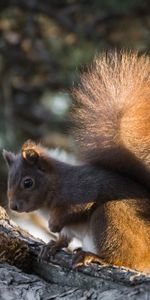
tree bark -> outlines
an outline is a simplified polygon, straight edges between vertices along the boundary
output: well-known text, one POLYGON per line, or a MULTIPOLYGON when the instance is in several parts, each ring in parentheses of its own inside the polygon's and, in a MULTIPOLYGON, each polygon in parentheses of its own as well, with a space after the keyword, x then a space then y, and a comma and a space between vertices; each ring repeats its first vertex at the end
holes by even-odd
POLYGON ((51 257, 48 262, 38 262, 37 256, 43 243, 41 240, 35 238, 28 233, 19 228, 15 223, 11 221, 3 208, 0 208, 0 293, 0 299, 15 299, 13 300, 27 299, 99 299, 150 299, 150 277, 143 274, 128 269, 111 266, 101 266, 95 265, 87 267, 83 267, 77 270, 72 270, 71 265, 72 255, 61 250, 55 257, 51 257))

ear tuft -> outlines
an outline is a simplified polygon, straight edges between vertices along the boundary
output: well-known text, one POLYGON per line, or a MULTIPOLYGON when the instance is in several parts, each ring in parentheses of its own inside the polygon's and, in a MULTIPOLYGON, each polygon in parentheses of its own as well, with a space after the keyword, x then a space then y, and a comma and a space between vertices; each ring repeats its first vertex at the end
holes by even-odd
POLYGON ((39 155, 36 148, 38 147, 36 145, 33 141, 29 140, 28 140, 23 144, 22 149, 22 156, 23 160, 24 160, 30 164, 33 165, 37 163, 39 158, 39 155))
POLYGON ((26 141, 22 146, 22 151, 28 149, 35 148, 36 147, 36 143, 30 139, 26 141))
POLYGON ((11 152, 4 149, 3 148, 3 152, 2 152, 4 159, 5 160, 8 167, 10 167, 13 163, 15 160, 15 154, 11 152))

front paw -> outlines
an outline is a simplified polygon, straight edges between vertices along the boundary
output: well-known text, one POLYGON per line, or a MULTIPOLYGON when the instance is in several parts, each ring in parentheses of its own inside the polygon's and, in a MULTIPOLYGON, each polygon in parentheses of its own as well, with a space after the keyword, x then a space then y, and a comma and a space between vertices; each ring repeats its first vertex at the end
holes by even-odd
POLYGON ((43 245, 40 252, 38 256, 38 261, 48 261, 51 256, 55 256, 56 252, 58 251, 58 247, 56 242, 55 241, 51 241, 47 244, 43 245))
POLYGON ((56 253, 60 251, 63 248, 67 248, 68 246, 69 241, 68 238, 62 235, 63 236, 59 236, 59 239, 55 241, 51 241, 47 244, 43 246, 42 247, 41 251, 40 251, 38 259, 40 260, 38 261, 48 261, 50 257, 54 257, 56 253))
POLYGON ((86 252, 82 250, 78 249, 80 250, 76 252, 72 261, 72 265, 73 269, 84 266, 88 266, 94 263, 102 265, 107 265, 100 257, 90 252, 86 252))

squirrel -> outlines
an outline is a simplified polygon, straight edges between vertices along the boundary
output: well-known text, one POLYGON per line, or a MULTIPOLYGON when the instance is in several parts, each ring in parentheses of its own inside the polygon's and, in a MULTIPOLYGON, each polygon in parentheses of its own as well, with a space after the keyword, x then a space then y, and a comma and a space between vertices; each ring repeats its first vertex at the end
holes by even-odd
POLYGON ((123 53, 103 54, 95 59, 91 68, 86 72, 82 74, 79 85, 73 89, 73 95, 75 99, 72 115, 75 125, 74 133, 78 143, 82 159, 82 163, 78 165, 73 165, 61 162, 51 157, 46 148, 30 140, 24 143, 20 153, 16 155, 9 151, 3 150, 3 155, 8 167, 8 196, 10 208, 19 212, 28 212, 45 207, 50 213, 49 225, 50 231, 59 232, 58 241, 52 241, 43 247, 39 256, 41 260, 47 260, 49 255, 53 255, 61 248, 66 248, 74 236, 82 242, 82 248, 75 252, 72 266, 77 267, 93 263, 108 264, 123 266, 145 272, 150 272, 150 186, 149 182, 150 174, 150 85, 150 61, 149 57, 135 53, 123 53))

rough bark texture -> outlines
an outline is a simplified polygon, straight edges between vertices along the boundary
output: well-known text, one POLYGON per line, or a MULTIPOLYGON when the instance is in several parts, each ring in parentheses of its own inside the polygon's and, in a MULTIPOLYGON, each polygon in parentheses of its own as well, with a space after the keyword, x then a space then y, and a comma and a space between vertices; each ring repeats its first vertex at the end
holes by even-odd
POLYGON ((24 299, 95 299, 148 299, 150 298, 150 276, 146 276, 143 274, 122 268, 107 266, 107 267, 95 265, 77 270, 72 270, 70 266, 71 264, 71 255, 63 251, 57 254, 54 258, 50 258, 49 263, 39 263, 37 260, 37 255, 43 242, 37 239, 36 239, 26 232, 22 230, 11 221, 3 209, 1 207, 0 212, 0 295, 0 299, 13 299, 17 300, 24 299))

